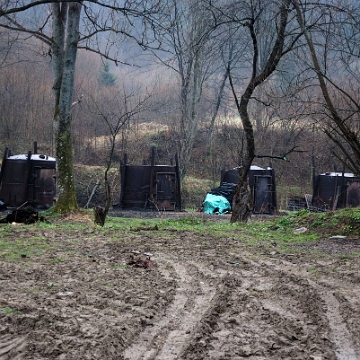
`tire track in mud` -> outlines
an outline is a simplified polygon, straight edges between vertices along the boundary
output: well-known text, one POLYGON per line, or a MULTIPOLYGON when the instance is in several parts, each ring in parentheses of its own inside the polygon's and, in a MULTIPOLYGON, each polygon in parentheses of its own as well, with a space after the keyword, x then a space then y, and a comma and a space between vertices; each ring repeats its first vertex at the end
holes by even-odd
POLYGON ((212 302, 216 292, 216 288, 198 269, 195 265, 183 264, 172 262, 171 266, 173 270, 170 272, 167 268, 170 264, 163 264, 159 263, 159 269, 166 278, 177 277, 179 286, 174 301, 165 311, 165 313, 158 322, 151 327, 142 332, 129 348, 125 349, 124 354, 124 360, 168 360, 177 359, 184 345, 188 343, 192 333, 212 302))
POLYGON ((16 360, 20 360, 24 357, 22 353, 25 349, 27 345, 27 337, 25 336, 20 337, 14 339, 12 335, 6 335, 4 336, 0 336, 0 360, 6 360, 11 359, 16 360))
MULTIPOLYGON (((293 279, 286 279, 285 283, 289 283, 288 293, 276 294, 280 287, 278 283, 279 272, 263 266, 244 257, 238 258, 238 266, 232 270, 225 267, 222 271, 227 271, 227 278, 222 281, 222 285, 215 297, 212 305, 199 326, 190 344, 182 353, 179 359, 236 359, 246 357, 258 359, 312 359, 319 358, 323 355, 328 359, 336 359, 332 355, 331 344, 327 339, 327 332, 326 321, 321 314, 322 302, 305 282, 299 284, 293 279), (309 312, 305 304, 308 297, 313 298, 311 305, 315 312, 321 312, 314 324, 306 324, 306 318, 309 312), (302 294, 299 302, 298 293, 302 294)), ((280 282, 283 290, 287 290, 287 286, 280 282)))
POLYGON ((232 359, 246 357, 257 359, 312 359, 353 360, 360 359, 359 354, 355 351, 349 332, 341 315, 336 297, 317 284, 268 262, 254 260, 251 255, 237 256, 239 266, 220 265, 215 269, 217 273, 209 269, 213 264, 186 262, 172 262, 172 271, 166 270, 163 263, 159 268, 165 277, 177 277, 179 285, 175 299, 158 322, 141 333, 131 346, 124 351, 124 360, 171 360, 232 359))
POLYGON ((189 345, 182 352, 178 359, 216 359, 220 356, 230 359, 234 356, 273 359, 283 358, 300 359, 309 358, 320 359, 324 357, 329 359, 348 360, 360 359, 360 355, 353 343, 351 334, 347 328, 346 323, 340 312, 340 304, 333 292, 306 277, 287 272, 271 263, 267 264, 262 261, 254 261, 244 255, 240 262, 244 265, 235 271, 221 270, 228 275, 223 278, 222 286, 218 288, 211 305, 207 311, 202 317, 189 345))
POLYGON ((340 305, 338 301, 331 291, 321 291, 320 294, 326 302, 327 310, 326 312, 332 334, 332 338, 336 346, 335 352, 338 360, 355 360, 360 359, 360 352, 355 352, 353 341, 352 343, 350 332, 349 332, 345 322, 340 313, 340 305))
MULTIPOLYGON (((281 263, 286 266, 281 267, 268 261, 262 262, 272 271, 281 273, 283 278, 290 279, 286 282, 293 284, 302 282, 305 287, 309 287, 314 290, 312 297, 317 297, 325 304, 318 309, 319 313, 321 312, 326 319, 328 326, 329 337, 334 346, 334 354, 337 360, 356 360, 360 359, 360 349, 356 349, 356 344, 352 341, 353 336, 347 325, 346 319, 342 316, 340 308, 340 303, 337 298, 338 297, 336 291, 326 281, 322 283, 311 280, 302 269, 296 270, 293 263, 287 261, 282 259, 281 263), (283 270, 287 268, 287 272, 283 270)), ((343 300, 350 308, 350 302, 344 299, 343 300)))

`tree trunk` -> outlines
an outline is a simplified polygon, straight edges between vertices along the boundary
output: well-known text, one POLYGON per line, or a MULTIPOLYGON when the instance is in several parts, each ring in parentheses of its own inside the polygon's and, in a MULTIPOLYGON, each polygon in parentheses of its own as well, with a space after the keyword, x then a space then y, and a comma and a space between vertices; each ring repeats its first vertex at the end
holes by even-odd
MULTIPOLYGON (((218 92, 215 106, 214 111, 211 118, 211 121, 209 129, 209 134, 207 150, 208 154, 210 154, 210 155, 212 159, 212 146, 213 134, 216 118, 217 118, 220 107, 221 101, 223 97, 225 87, 227 78, 228 78, 228 73, 226 70, 223 75, 222 79, 220 83, 219 92, 218 92)), ((228 66, 228 68, 231 62, 229 59, 228 66)))
POLYGON ((239 181, 234 195, 231 222, 246 222, 250 216, 253 208, 250 189, 248 185, 248 175, 252 162, 255 157, 255 145, 253 128, 248 111, 249 102, 257 86, 264 82, 275 70, 283 54, 285 34, 290 8, 290 0, 283 0, 280 8, 279 19, 279 25, 277 37, 267 61, 262 70, 258 73, 258 42, 255 24, 255 18, 248 22, 247 26, 249 30, 253 46, 252 73, 250 80, 239 102, 236 93, 230 72, 230 66, 228 69, 229 80, 237 109, 241 119, 246 139, 246 146, 245 151, 242 157, 242 163, 239 169, 239 181))
POLYGON ((248 184, 248 175, 252 162, 255 157, 255 145, 253 128, 250 119, 248 112, 248 104, 253 90, 250 90, 245 92, 241 99, 238 110, 242 121, 246 139, 246 146, 241 165, 239 169, 239 181, 236 188, 233 199, 231 222, 246 222, 251 215, 253 207, 253 205, 250 188, 248 184))
POLYGON ((57 171, 57 199, 55 207, 56 211, 63 212, 74 210, 78 208, 75 191, 73 167, 72 139, 71 132, 71 112, 73 92, 76 57, 77 53, 77 44, 79 36, 79 28, 80 16, 82 4, 74 2, 72 3, 52 3, 53 15, 53 72, 54 82, 53 89, 55 100, 54 123, 55 132, 54 136, 56 147, 57 171))
POLYGON ((233 198, 232 209, 231 223, 236 222, 246 222, 250 218, 253 208, 253 203, 250 188, 247 180, 248 174, 245 167, 241 166, 239 169, 239 181, 236 187, 233 198))
POLYGON ((198 127, 199 114, 199 104, 201 99, 203 87, 204 44, 201 43, 195 48, 192 59, 187 65, 186 73, 184 70, 182 76, 181 107, 182 105, 181 114, 181 136, 182 138, 180 150, 180 178, 183 179, 186 174, 187 168, 191 158, 194 143, 198 127))
POLYGON ((106 202, 105 207, 104 209, 100 207, 95 207, 95 214, 94 212, 95 219, 94 221, 96 225, 104 226, 108 212, 110 208, 112 199, 111 198, 111 188, 108 177, 108 173, 110 169, 115 147, 115 142, 116 134, 112 139, 112 146, 110 154, 110 159, 108 160, 108 164, 104 174, 105 194, 106 198, 106 202))

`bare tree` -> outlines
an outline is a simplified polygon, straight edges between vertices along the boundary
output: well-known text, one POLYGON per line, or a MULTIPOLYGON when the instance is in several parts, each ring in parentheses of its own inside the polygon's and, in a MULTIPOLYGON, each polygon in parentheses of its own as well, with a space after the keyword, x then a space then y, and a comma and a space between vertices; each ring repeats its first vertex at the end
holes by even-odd
POLYGON ((203 95, 204 85, 208 76, 213 71, 212 66, 214 62, 213 56, 214 52, 211 39, 210 34, 213 29, 213 22, 204 1, 187 0, 185 1, 173 0, 168 2, 167 12, 168 16, 165 23, 161 24, 165 31, 160 31, 162 44, 162 53, 154 52, 154 54, 161 63, 174 71, 179 82, 179 103, 177 127, 179 136, 178 140, 179 144, 180 172, 181 180, 185 177, 188 165, 190 161, 195 138, 198 128, 200 113, 200 106, 203 95))
POLYGON ((100 1, 50 2, 46 0, 25 2, 20 1, 8 2, 2 2, 0 6, 0 27, 33 36, 45 43, 49 49, 48 53, 52 60, 53 79, 55 139, 57 163, 57 193, 58 197, 55 208, 60 212, 78 209, 75 193, 73 166, 71 122, 72 115, 75 68, 77 53, 81 48, 95 52, 111 60, 121 63, 113 45, 118 43, 123 36, 135 39, 138 44, 142 46, 148 45, 145 35, 149 35, 149 31, 142 31, 142 24, 151 20, 151 15, 159 11, 159 1, 144 1, 136 0, 129 3, 100 1))
POLYGON ((34 49, 39 49, 35 41, 29 39, 25 42, 20 40, 20 36, 9 30, 0 28, 0 104, 1 111, 0 116, 0 147, 4 148, 8 147, 14 152, 27 152, 35 140, 44 143, 44 138, 48 138, 45 132, 51 128, 51 124, 42 122, 43 116, 46 112, 51 94, 51 83, 47 82, 47 75, 51 75, 49 68, 44 62, 44 58, 40 54, 35 52, 34 49))
POLYGON ((252 47, 251 58, 249 58, 250 65, 248 80, 239 98, 237 94, 236 84, 233 79, 231 66, 228 69, 229 78, 232 91, 238 112, 241 119, 245 135, 245 146, 239 169, 239 181, 234 196, 232 217, 231 222, 247 220, 252 210, 252 201, 250 191, 248 184, 248 173, 252 162, 256 155, 253 124, 249 115, 249 104, 257 87, 268 79, 275 71, 279 63, 281 58, 294 44, 294 38, 286 43, 287 36, 289 35, 290 11, 290 0, 284 0, 280 2, 262 1, 244 2, 243 7, 236 12, 241 14, 241 19, 239 21, 248 33, 243 32, 242 36, 250 36, 252 47), (276 23, 276 31, 267 52, 266 61, 259 62, 259 34, 266 37, 266 34, 259 32, 259 26, 263 25, 262 21, 264 14, 268 14, 265 18, 269 20, 269 13, 272 14, 272 21, 276 23))
POLYGON ((352 1, 320 2, 317 6, 309 7, 297 0, 292 0, 296 11, 298 21, 303 32, 310 55, 309 67, 316 75, 322 96, 323 101, 313 102, 313 108, 319 118, 325 120, 319 123, 324 132, 334 143, 333 153, 338 160, 346 164, 351 171, 360 176, 360 130, 359 126, 360 98, 358 90, 360 82, 359 69, 359 54, 358 45, 360 38, 360 28, 359 23, 360 7, 358 2, 352 1), (308 18, 318 18, 317 24, 309 23, 308 18))
POLYGON ((97 100, 92 96, 90 106, 94 107, 93 111, 105 124, 109 133, 108 139, 110 144, 106 161, 106 165, 104 175, 105 195, 106 199, 105 208, 95 207, 95 222, 99 225, 104 226, 107 215, 112 203, 111 186, 108 178, 108 174, 112 164, 118 142, 120 142, 124 139, 118 137, 122 129, 127 126, 131 119, 146 109, 149 100, 151 96, 149 94, 142 97, 136 94, 140 93, 139 89, 135 90, 124 89, 121 91, 114 88, 108 88, 112 95, 107 97, 108 103, 99 104, 97 100))

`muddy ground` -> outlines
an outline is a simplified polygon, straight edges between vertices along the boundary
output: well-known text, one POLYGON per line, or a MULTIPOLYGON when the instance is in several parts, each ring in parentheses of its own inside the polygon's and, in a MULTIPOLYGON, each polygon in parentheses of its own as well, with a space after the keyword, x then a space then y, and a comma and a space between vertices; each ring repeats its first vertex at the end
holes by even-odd
POLYGON ((232 236, 214 237, 189 231, 176 231, 160 232, 154 227, 133 228, 120 233, 115 230, 106 233, 90 222, 83 231, 76 228, 60 233, 54 228, 40 228, 35 225, 8 226, 9 230, 6 236, 15 240, 24 239, 24 255, 13 259, 6 249, 0 249, 0 359, 61 359, 176 360, 301 359, 360 359, 360 258, 351 254, 360 251, 360 241, 356 239, 328 239, 298 247, 297 251, 280 252, 274 237, 273 249, 260 245, 250 247, 232 236), (151 259, 150 267, 136 266, 133 261, 151 259), (26 252, 26 245, 37 241, 37 252, 26 252))

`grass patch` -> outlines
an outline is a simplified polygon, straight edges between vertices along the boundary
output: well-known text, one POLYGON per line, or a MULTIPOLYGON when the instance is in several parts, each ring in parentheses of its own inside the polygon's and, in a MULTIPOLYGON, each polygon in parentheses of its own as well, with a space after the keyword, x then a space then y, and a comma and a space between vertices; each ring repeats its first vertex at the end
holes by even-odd
POLYGON ((318 241, 332 235, 341 235, 356 236, 360 231, 360 209, 346 209, 333 212, 319 213, 314 213, 304 210, 289 213, 286 217, 269 217, 265 220, 252 219, 247 223, 230 223, 230 221, 216 221, 191 215, 177 219, 133 219, 117 217, 108 217, 104 227, 94 226, 91 210, 75 212, 70 214, 60 216, 50 210, 43 214, 49 221, 31 225, 13 226, 7 224, 0 227, 0 257, 7 260, 16 261, 23 258, 34 257, 50 251, 54 254, 61 245, 60 253, 50 259, 55 264, 66 261, 66 256, 59 255, 75 251, 72 247, 76 247, 81 236, 91 239, 107 239, 112 243, 120 243, 126 241, 128 235, 137 236, 146 232, 150 236, 170 239, 180 231, 189 231, 201 237, 200 241, 206 242, 208 238, 214 238, 238 241, 250 246, 258 246, 272 251, 276 248, 278 252, 295 251, 292 246, 318 241), (294 230, 303 226, 308 229, 304 234, 295 235, 294 230))
POLYGON ((0 314, 3 315, 17 314, 21 312, 18 309, 10 307, 1 307, 0 305, 0 314))
POLYGON ((28 238, 21 238, 17 239, 11 238, 1 238, 0 243, 0 257, 10 260, 14 260, 31 256, 38 256, 42 254, 46 250, 49 248, 49 244, 45 240, 45 238, 39 237, 33 237, 29 236, 28 238))
POLYGON ((342 209, 320 213, 316 213, 305 210, 294 212, 283 218, 278 219, 276 224, 280 227, 283 227, 289 230, 304 226, 315 231, 319 234, 324 236, 331 235, 345 235, 343 236, 351 235, 358 236, 360 233, 360 209, 356 208, 350 208, 346 209, 342 209))

